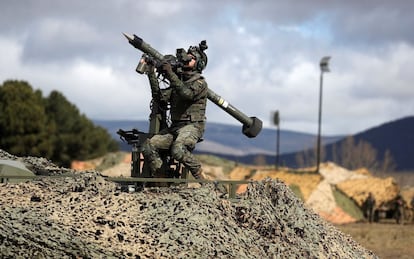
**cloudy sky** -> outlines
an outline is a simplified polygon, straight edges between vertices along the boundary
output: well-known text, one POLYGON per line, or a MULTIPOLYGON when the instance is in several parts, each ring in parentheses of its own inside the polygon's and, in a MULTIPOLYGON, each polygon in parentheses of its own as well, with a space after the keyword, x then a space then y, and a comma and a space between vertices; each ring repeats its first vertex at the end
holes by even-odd
MULTIPOLYGON (((309 133, 317 133, 320 74, 319 62, 323 56, 331 56, 330 66, 331 72, 323 74, 322 135, 353 134, 386 122, 414 114, 414 29, 414 1, 405 0, 339 1, 306 0, 290 1, 267 0, 249 1, 133 0, 105 1, 64 0, 1 0, 0 5, 0 84, 9 79, 26 80, 46 97, 51 90, 59 90, 86 115, 92 119, 122 119, 147 120, 149 112, 150 92, 146 76, 135 73, 135 68, 141 53, 128 44, 121 32, 134 33, 164 54, 174 54, 176 49, 196 45, 202 40, 207 40, 209 62, 204 74, 211 89, 249 116, 258 116, 266 127, 272 128, 271 114, 278 109, 281 119, 280 128, 309 133)), ((207 111, 208 121, 239 125, 237 121, 209 101, 207 111)))

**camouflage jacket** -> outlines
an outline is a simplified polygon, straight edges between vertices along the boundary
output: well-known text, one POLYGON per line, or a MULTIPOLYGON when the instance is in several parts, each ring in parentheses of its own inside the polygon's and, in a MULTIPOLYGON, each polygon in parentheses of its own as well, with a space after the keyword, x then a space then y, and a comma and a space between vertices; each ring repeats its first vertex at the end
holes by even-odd
POLYGON ((170 86, 165 89, 160 89, 158 83, 155 73, 150 73, 149 76, 151 87, 153 97, 155 101, 168 103, 170 106, 170 112, 172 123, 183 122, 204 122, 206 119, 205 115, 206 107, 208 86, 202 74, 196 73, 186 80, 182 80, 174 73, 169 75, 170 86))

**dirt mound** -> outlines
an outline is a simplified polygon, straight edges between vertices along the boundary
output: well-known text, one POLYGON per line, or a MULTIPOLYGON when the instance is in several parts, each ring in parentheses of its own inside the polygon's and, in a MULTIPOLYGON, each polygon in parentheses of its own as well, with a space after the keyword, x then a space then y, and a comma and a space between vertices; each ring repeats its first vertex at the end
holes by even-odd
POLYGON ((357 179, 353 179, 341 182, 337 184, 337 188, 350 197, 361 207, 367 197, 369 192, 373 192, 372 193, 376 199, 377 205, 383 203, 387 202, 393 199, 397 196, 399 192, 399 188, 393 178, 389 177, 384 179, 372 177, 366 177, 368 178, 357 179))
POLYGON ((353 171, 342 167, 335 164, 331 162, 326 162, 328 163, 322 163, 320 166, 320 174, 331 184, 337 184, 344 181, 352 179, 362 179, 367 177, 370 175, 369 171, 365 169, 361 169, 353 171))
POLYGON ((348 214, 349 213, 344 212, 342 208, 338 207, 335 207, 328 213, 324 211, 320 211, 319 214, 320 215, 325 219, 330 222, 333 222, 339 224, 351 223, 355 222, 355 219, 348 214))
MULTIPOLYGON (((240 196, 236 204, 220 197, 212 184, 199 188, 148 188, 141 192, 131 193, 120 192, 116 184, 105 180, 98 171, 85 171, 77 173, 69 170, 61 170, 62 174, 71 172, 71 176, 53 177, 45 177, 25 183, 0 185, 0 257, 73 258, 77 257, 92 258, 114 257, 119 258, 272 258, 287 258, 309 257, 314 258, 375 258, 376 256, 312 212, 280 181, 267 179, 249 185, 246 193, 240 196)), ((54 164, 45 163, 46 167, 53 169, 51 173, 56 174, 54 164)), ((30 163, 38 166, 44 162, 38 163, 35 158, 29 158, 30 163)))
POLYGON ((294 173, 290 173, 286 171, 266 170, 260 170, 250 179, 255 180, 261 180, 267 177, 274 179, 279 179, 286 183, 286 185, 294 185, 298 186, 303 196, 304 200, 308 200, 309 197, 318 185, 322 179, 321 175, 317 174, 308 174, 294 173))
MULTIPOLYGON (((109 153, 103 157, 85 161, 73 161, 71 164, 71 168, 77 171, 92 170, 97 170, 101 172, 104 176, 115 177, 129 177, 131 174, 131 152, 117 152, 115 153, 109 153)), ((227 179, 227 178, 223 171, 223 167, 221 166, 207 165, 209 164, 202 163, 202 167, 205 175, 212 179, 227 179)), ((143 162, 143 156, 142 159, 143 162)))
POLYGON ((339 205, 334 193, 337 184, 350 179, 358 179, 365 178, 370 174, 368 170, 364 169, 353 171, 348 170, 331 162, 329 162, 320 164, 320 175, 324 178, 312 193, 308 200, 305 203, 314 209, 325 219, 335 224, 345 224, 359 221, 361 217, 351 216, 348 211, 344 211, 342 207, 344 204, 339 205))
POLYGON ((237 166, 231 171, 229 175, 230 179, 235 180, 245 180, 250 178, 255 170, 253 167, 253 169, 245 166, 237 166))
MULTIPOLYGON (((234 168, 230 175, 230 179, 241 180, 262 180, 268 177, 274 179, 279 179, 295 191, 295 193, 301 197, 305 203, 325 219, 334 224, 345 224, 359 221, 363 219, 363 215, 360 208, 362 204, 369 192, 373 193, 377 199, 378 204, 382 202, 390 201, 397 195, 399 188, 395 183, 392 178, 383 179, 374 177, 370 171, 365 168, 354 170, 349 170, 330 162, 320 164, 320 174, 315 173, 316 168, 304 168, 300 170, 290 170, 287 168, 280 168, 279 170, 262 168, 253 166, 247 167, 239 166, 234 168), (338 191, 346 195, 337 194, 338 191), (300 193, 294 189, 299 190, 300 193)), ((243 193, 246 189, 246 185, 241 185, 238 189, 238 193, 243 193)), ((409 197, 409 193, 405 196, 409 197)))
POLYGON ((414 199, 414 187, 404 187, 400 192, 407 205, 408 208, 414 209, 411 203, 412 199, 414 199))

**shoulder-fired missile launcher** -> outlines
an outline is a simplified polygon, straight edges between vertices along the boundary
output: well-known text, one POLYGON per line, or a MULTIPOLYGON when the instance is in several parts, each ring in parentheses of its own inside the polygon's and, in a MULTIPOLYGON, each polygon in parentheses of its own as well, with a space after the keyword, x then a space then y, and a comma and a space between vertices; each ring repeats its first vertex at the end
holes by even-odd
MULTIPOLYGON (((145 139, 159 132, 167 124, 166 121, 165 109, 161 109, 156 105, 152 105, 151 109, 149 133, 142 132, 135 129, 126 131, 121 129, 117 132, 120 136, 122 140, 132 146, 131 177, 151 178, 149 170, 141 156, 141 146, 145 139)), ((184 58, 179 56, 179 52, 177 50, 177 56, 169 55, 164 55, 160 53, 139 37, 135 35, 131 35, 124 33, 130 44, 144 53, 135 71, 141 74, 145 73, 144 63, 149 63, 157 68, 164 62, 169 62, 174 70, 179 70, 182 65, 182 59, 184 58), (145 58, 144 62, 141 61, 145 58)), ((242 123, 242 133, 249 138, 254 138, 259 134, 262 128, 262 121, 256 117, 251 117, 247 116, 209 88, 207 98, 237 120, 242 123)), ((187 178, 188 170, 172 159, 167 152, 161 155, 163 160, 166 165, 165 170, 168 175, 172 178, 187 178)), ((200 47, 207 42, 202 41, 200 47)))
MULTIPOLYGON (((208 99, 214 103, 222 109, 240 122, 241 122, 243 126, 242 130, 243 134, 250 138, 256 137, 260 132, 262 128, 262 121, 256 117, 249 117, 236 108, 217 94, 215 93, 209 88, 208 93, 208 99)), ((165 56, 160 53, 139 37, 135 35, 132 36, 125 33, 124 32, 124 36, 128 39, 129 43, 135 47, 159 62, 160 63, 164 60, 165 56)), ((178 57, 173 63, 173 67, 179 65, 178 57)))

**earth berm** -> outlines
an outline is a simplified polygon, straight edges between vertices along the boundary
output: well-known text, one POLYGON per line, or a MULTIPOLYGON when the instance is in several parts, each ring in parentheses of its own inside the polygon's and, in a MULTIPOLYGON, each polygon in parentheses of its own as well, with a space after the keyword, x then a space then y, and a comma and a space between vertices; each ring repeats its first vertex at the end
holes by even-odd
POLYGON ((0 150, 0 159, 21 160, 37 174, 54 176, 16 184, 6 183, 0 185, 0 258, 7 258, 377 258, 377 256, 313 212, 281 181, 268 179, 250 183, 246 193, 238 197, 238 202, 231 202, 221 196, 212 183, 200 188, 173 187, 169 188, 148 188, 140 192, 121 192, 117 184, 107 181, 99 171, 86 171, 78 172, 64 168, 60 168, 43 158, 29 157, 19 158, 0 150))

